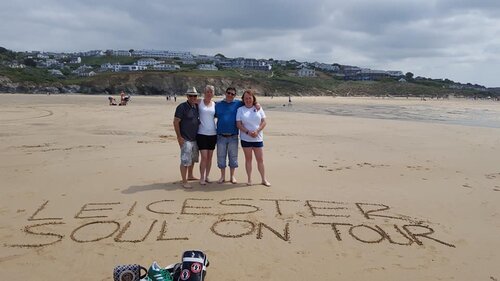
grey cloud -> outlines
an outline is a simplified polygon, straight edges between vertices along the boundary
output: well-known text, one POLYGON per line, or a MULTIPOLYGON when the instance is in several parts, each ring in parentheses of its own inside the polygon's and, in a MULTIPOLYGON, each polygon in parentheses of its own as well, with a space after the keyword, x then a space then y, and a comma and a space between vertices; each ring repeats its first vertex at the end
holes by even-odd
POLYGON ((438 75, 452 79, 469 77, 471 82, 478 81, 490 85, 497 83, 489 73, 484 73, 489 67, 487 63, 498 63, 500 39, 500 0, 414 0, 400 1, 378 0, 331 1, 325 0, 300 1, 286 0, 246 0, 242 1, 218 0, 197 1, 151 0, 146 1, 124 0, 89 0, 75 1, 53 0, 40 1, 28 0, 0 1, 0 15, 2 22, 0 29, 1 46, 17 50, 38 50, 71 51, 95 49, 158 49, 183 50, 203 54, 223 53, 229 56, 241 56, 261 58, 294 59, 305 61, 337 62, 381 69, 397 67, 424 76, 438 75))

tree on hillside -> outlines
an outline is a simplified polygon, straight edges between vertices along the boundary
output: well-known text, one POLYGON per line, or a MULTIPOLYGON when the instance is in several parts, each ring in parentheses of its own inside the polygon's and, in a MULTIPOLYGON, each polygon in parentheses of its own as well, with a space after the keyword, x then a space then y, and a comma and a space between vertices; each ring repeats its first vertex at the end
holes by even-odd
POLYGON ((222 58, 226 58, 223 54, 219 53, 214 56, 215 57, 222 58))
POLYGON ((406 79, 409 80, 413 80, 413 78, 414 74, 410 72, 407 72, 405 75, 406 79))
POLYGON ((27 58, 24 60, 24 64, 27 66, 36 67, 36 61, 31 58, 27 58))
POLYGON ((14 52, 7 49, 3 47, 0 47, 0 58, 6 59, 8 60, 12 60, 16 59, 16 54, 14 52))

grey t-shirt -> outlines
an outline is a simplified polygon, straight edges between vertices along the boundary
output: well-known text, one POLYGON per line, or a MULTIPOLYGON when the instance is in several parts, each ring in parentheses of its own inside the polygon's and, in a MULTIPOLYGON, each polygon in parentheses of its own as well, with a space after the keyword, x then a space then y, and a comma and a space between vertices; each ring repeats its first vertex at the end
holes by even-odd
POLYGON ((182 137, 186 140, 191 141, 195 141, 199 126, 200 122, 198 108, 196 103, 192 107, 187 101, 178 105, 175 112, 175 117, 181 119, 180 124, 180 132, 182 137))

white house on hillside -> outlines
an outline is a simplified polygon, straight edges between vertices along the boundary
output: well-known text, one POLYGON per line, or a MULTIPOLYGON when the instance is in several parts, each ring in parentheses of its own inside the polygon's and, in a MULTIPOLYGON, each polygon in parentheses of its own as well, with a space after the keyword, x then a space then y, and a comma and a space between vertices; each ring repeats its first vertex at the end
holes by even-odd
POLYGON ((83 77, 91 77, 96 75, 97 74, 93 71, 88 71, 90 72, 83 72, 78 74, 78 76, 83 77))
POLYGON ((158 65, 154 65, 153 68, 155 70, 167 71, 178 70, 180 69, 180 66, 175 64, 156 64, 158 65))
POLYGON ((197 66, 197 69, 202 70, 213 71, 217 71, 218 69, 215 65, 211 64, 201 64, 197 66))
POLYGON ((398 77, 400 76, 404 76, 403 72, 401 71, 393 71, 389 70, 388 72, 387 70, 387 74, 390 76, 398 77))
POLYGON ((80 64, 82 62, 81 57, 74 57, 76 58, 72 58, 70 62, 72 64, 80 64))
POLYGON ((146 66, 132 65, 122 65, 116 64, 118 65, 113 65, 114 69, 114 72, 131 71, 137 71, 146 70, 147 68, 146 66))
POLYGON ((163 51, 165 50, 134 50, 133 53, 134 56, 145 57, 151 57, 170 58, 191 59, 193 58, 193 55, 189 52, 163 51))
POLYGON ((126 56, 130 57, 131 55, 130 51, 124 50, 113 50, 112 52, 113 56, 126 56))
POLYGON ((142 58, 137 61, 137 65, 142 66, 156 65, 162 63, 161 61, 157 61, 156 59, 152 58, 142 58))
POLYGON ((310 69, 310 68, 303 67, 297 71, 297 76, 302 77, 314 77, 316 76, 315 71, 314 69, 310 69))

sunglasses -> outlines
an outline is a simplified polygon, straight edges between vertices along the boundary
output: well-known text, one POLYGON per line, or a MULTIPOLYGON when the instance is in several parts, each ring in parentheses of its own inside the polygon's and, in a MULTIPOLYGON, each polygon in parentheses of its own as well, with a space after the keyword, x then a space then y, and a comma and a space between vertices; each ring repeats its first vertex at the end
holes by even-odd
POLYGON ((186 95, 189 97, 197 97, 197 95, 186 95))
POLYGON ((237 95, 235 94, 237 93, 230 92, 226 92, 226 94, 233 96, 237 95))

